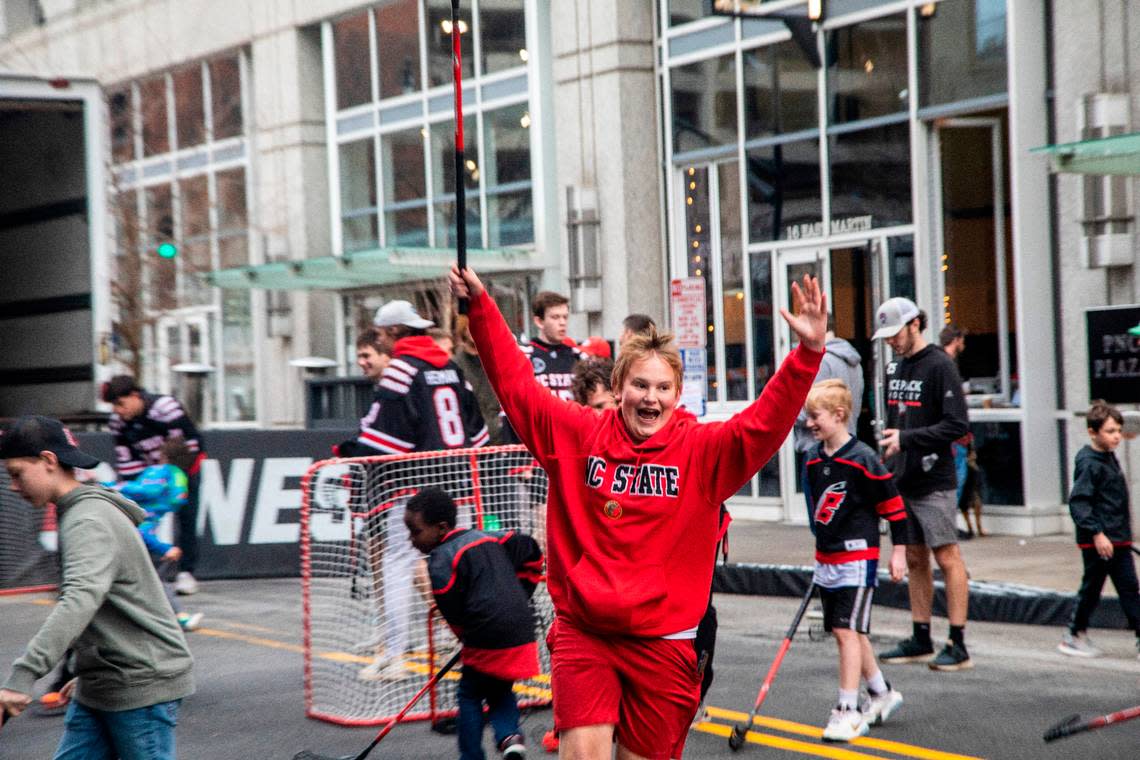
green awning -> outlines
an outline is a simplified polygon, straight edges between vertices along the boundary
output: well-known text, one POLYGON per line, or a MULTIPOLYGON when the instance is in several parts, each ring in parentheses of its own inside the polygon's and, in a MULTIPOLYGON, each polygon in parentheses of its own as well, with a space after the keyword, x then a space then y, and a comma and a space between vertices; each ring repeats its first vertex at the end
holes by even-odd
MULTIPOLYGON (((209 285, 228 289, 307 290, 341 290, 391 284, 443 276, 456 258, 454 249, 402 247, 389 247, 348 253, 342 256, 331 256, 285 261, 212 271, 204 275, 209 285)), ((497 272, 539 268, 528 249, 473 249, 467 251, 468 263, 476 270, 482 272, 497 272)))
POLYGON ((1132 133, 1068 143, 1044 146, 1032 149, 1031 152, 1050 156, 1054 171, 1059 172, 1104 175, 1140 175, 1140 131, 1132 133))

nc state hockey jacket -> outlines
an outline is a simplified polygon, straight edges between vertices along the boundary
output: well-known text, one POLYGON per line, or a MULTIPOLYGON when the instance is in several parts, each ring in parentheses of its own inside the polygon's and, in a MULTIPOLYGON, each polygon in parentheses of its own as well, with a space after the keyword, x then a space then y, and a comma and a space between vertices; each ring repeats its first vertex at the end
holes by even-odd
POLYGON ((1094 545, 1092 536, 1102 531, 1114 545, 1131 546, 1132 538, 1130 504, 1127 484, 1118 461, 1112 452, 1100 452, 1087 445, 1076 454, 1074 479, 1069 501, 1070 512, 1076 528, 1076 542, 1082 548, 1090 548, 1094 545))
POLYGON ((959 375, 952 359, 938 347, 929 344, 912 357, 892 360, 887 366, 886 381, 887 427, 899 429, 901 451, 887 463, 895 477, 896 487, 906 497, 920 497, 936 491, 957 490, 957 480, 950 445, 968 432, 968 418, 959 375))
POLYGON ((472 389, 450 357, 427 336, 412 336, 395 341, 391 360, 383 372, 369 411, 362 420, 358 439, 338 445, 337 451, 340 456, 384 455, 483 446, 488 440, 489 436, 472 389))
POLYGON ((892 481, 892 477, 870 447, 853 437, 829 457, 820 443, 810 452, 806 467, 810 497, 814 505, 813 520, 816 539, 816 561, 826 564, 837 564, 861 560, 877 560, 879 556, 879 518, 886 519, 890 525, 893 545, 906 544, 905 508, 892 481))
MULTIPOLYGON (((538 382, 548 388, 551 393, 563 400, 574 401, 572 386, 574 368, 581 357, 579 349, 571 344, 551 344, 539 339, 532 339, 529 343, 521 345, 520 349, 531 365, 534 376, 538 382)), ((502 439, 504 443, 510 444, 522 442, 507 421, 502 427, 502 439)))
POLYGON ((515 680, 531 677, 540 671, 535 635, 535 623, 529 600, 542 576, 542 553, 534 538, 515 532, 487 532, 471 529, 454 529, 429 555, 428 565, 434 598, 439 611, 463 643, 462 658, 464 665, 497 678, 515 680))
POLYGON ((145 408, 139 415, 129 420, 125 420, 114 413, 109 422, 109 430, 113 433, 116 453, 115 469, 122 478, 129 479, 134 478, 148 466, 160 463, 161 447, 166 439, 180 437, 184 440, 189 450, 199 455, 193 467, 187 473, 191 475, 196 474, 203 455, 200 433, 179 402, 171 396, 141 393, 145 408))
POLYGON ((712 576, 720 506, 767 462, 788 434, 819 366, 823 354, 798 347, 769 381, 759 399, 727 421, 703 424, 687 414, 674 413, 664 427, 646 441, 634 443, 617 409, 599 412, 555 397, 534 379, 525 357, 513 348, 512 335, 492 299, 486 293, 471 301, 470 326, 492 384, 517 434, 546 470, 550 481, 547 517, 547 583, 558 614, 583 631, 658 637, 695 629, 707 607, 712 576))

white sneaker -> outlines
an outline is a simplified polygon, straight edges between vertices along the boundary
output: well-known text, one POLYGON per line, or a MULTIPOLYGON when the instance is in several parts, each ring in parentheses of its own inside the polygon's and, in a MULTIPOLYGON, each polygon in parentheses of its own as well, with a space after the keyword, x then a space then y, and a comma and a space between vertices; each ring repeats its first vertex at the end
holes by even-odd
POLYGON ((1084 631, 1076 635, 1067 631, 1063 634, 1061 643, 1058 646, 1058 650, 1064 654, 1071 656, 1089 658, 1095 658, 1101 656, 1102 651, 1093 644, 1084 631))
POLYGON ((358 672, 358 678, 367 681, 399 681, 411 678, 411 673, 406 669, 402 656, 393 658, 378 658, 358 672))
POLYGON ((886 692, 877 696, 869 694, 861 709, 867 724, 873 726, 882 725, 904 702, 902 694, 892 688, 886 692))
POLYGON ((180 613, 177 617, 180 626, 184 632, 191 632, 198 629, 204 616, 202 612, 192 614, 186 613, 180 613))
POLYGON ((821 604, 816 604, 808 609, 806 612, 806 618, 810 620, 822 620, 824 617, 824 613, 821 604))
POLYGON ((182 571, 177 574, 174 585, 175 592, 180 595, 191 595, 196 594, 199 590, 199 586, 198 582, 190 572, 182 571))
POLYGON ((822 735, 823 741, 834 742, 846 742, 858 737, 865 735, 869 732, 869 726, 862 713, 857 709, 836 709, 831 710, 830 719, 822 735))

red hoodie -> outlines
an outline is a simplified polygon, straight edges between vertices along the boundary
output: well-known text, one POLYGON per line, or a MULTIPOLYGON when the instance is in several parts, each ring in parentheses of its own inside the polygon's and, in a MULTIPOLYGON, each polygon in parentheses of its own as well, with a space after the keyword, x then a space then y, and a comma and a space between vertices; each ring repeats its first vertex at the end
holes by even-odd
POLYGON ((786 438, 809 390, 823 355, 800 346, 786 360, 754 403, 727 421, 701 424, 693 416, 675 411, 665 426, 645 442, 634 443, 617 409, 601 412, 556 398, 534 380, 533 372, 489 294, 471 300, 470 327, 489 379, 511 424, 547 472, 550 481, 547 513, 548 585, 556 610, 579 629, 657 638, 694 628, 706 610, 713 569, 720 506, 766 463, 786 438))

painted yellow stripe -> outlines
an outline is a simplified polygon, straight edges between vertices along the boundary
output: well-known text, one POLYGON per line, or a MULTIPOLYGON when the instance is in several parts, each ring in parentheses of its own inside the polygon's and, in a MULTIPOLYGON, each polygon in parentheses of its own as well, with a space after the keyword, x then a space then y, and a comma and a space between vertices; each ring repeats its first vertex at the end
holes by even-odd
MULTIPOLYGON (((748 742, 819 757, 831 758, 835 760, 865 760, 869 758, 876 760, 882 760, 880 756, 861 753, 838 747, 816 744, 750 731, 745 735, 748 742)), ((706 722, 696 725, 695 730, 727 738, 732 734, 732 727, 727 725, 706 722)))
MULTIPOLYGON (((941 751, 898 742, 867 737, 860 737, 848 743, 852 745, 925 760, 982 760, 976 757, 941 751)), ((814 738, 822 738, 821 728, 782 719, 757 715, 753 725, 814 738)), ((734 723, 747 720, 748 714, 710 706, 707 708, 710 716, 730 721, 734 723)))
POLYGON ((299 653, 303 652, 302 646, 273 639, 252 636, 235 632, 211 628, 199 628, 194 631, 195 634, 230 640, 235 640, 270 648, 299 653))

